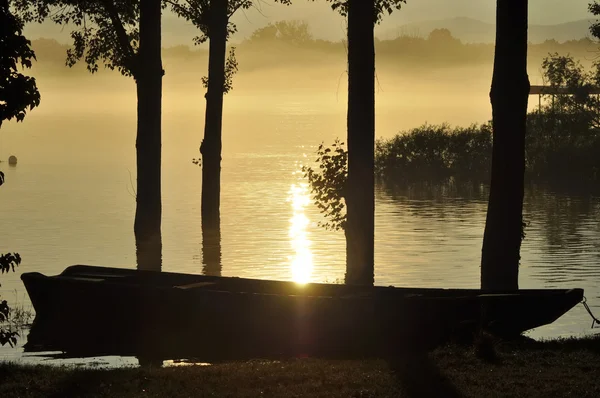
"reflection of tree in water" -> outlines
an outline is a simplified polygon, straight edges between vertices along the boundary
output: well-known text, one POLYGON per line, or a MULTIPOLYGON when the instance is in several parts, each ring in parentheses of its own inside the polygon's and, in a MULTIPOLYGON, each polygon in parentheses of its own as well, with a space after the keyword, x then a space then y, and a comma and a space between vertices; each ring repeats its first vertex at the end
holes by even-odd
POLYGON ((582 193, 582 190, 567 193, 550 190, 545 187, 529 186, 526 192, 526 200, 524 204, 524 209, 532 221, 538 222, 547 244, 547 249, 550 254, 557 253, 564 254, 566 249, 571 254, 589 252, 591 247, 596 254, 600 249, 600 201, 598 197, 582 193))
MULTIPOLYGON (((524 218, 527 223, 536 223, 548 246, 550 252, 559 250, 564 253, 566 248, 573 253, 579 252, 590 245, 600 251, 600 199, 590 193, 590 187, 562 187, 561 191, 545 186, 529 184, 525 187, 524 218)), ((378 200, 398 203, 413 215, 418 217, 443 219, 450 216, 455 217, 468 209, 473 209, 473 205, 482 205, 485 210, 489 193, 489 186, 480 183, 449 180, 444 182, 424 182, 401 185, 380 184, 377 191, 378 200)))
POLYGON ((220 222, 215 226, 205 226, 203 223, 202 230, 202 259, 203 269, 202 273, 205 275, 216 276, 221 276, 222 267, 221 260, 221 243, 220 222))
POLYGON ((597 263, 600 258, 600 199, 581 189, 575 190, 558 190, 540 186, 529 186, 526 192, 524 207, 529 223, 527 228, 529 232, 524 242, 522 253, 525 259, 523 271, 528 274, 530 279, 542 283, 544 287, 552 288, 577 286, 585 289, 588 297, 595 297, 598 293, 597 280, 600 275, 600 268, 597 263))
MULTIPOLYGON (((153 234, 151 239, 142 240, 136 239, 136 250, 137 266, 138 270, 153 271, 161 272, 162 268, 162 236, 160 232, 153 234)), ((137 356, 140 366, 147 366, 158 367, 162 366, 163 361, 142 354, 137 356)), ((139 345, 143 347, 152 346, 151 330, 147 331, 138 325, 138 339, 144 343, 139 345)), ((131 314, 138 317, 141 323, 143 320, 153 316, 154 308, 154 303, 147 303, 143 308, 140 314, 131 314)))
POLYGON ((380 183, 376 192, 377 200, 390 201, 403 205, 408 210, 410 214, 418 217, 443 219, 449 216, 455 218, 467 209, 472 213, 474 205, 478 210, 482 205, 486 205, 490 187, 479 182, 463 181, 457 181, 452 178, 442 182, 429 182, 425 181, 416 183, 402 184, 380 183))
MULTIPOLYGON (((527 225, 526 234, 521 253, 525 256, 523 265, 528 268, 528 276, 545 283, 584 281, 589 281, 600 274, 600 269, 597 265, 600 258, 600 196, 591 193, 591 188, 583 186, 549 186, 528 184, 525 188, 525 193, 523 213, 527 225)), ((476 227, 480 222, 481 234, 483 232, 489 187, 480 183, 458 182, 450 180, 442 183, 423 182, 406 185, 379 185, 377 192, 378 205, 391 206, 406 215, 419 219, 424 222, 412 231, 423 233, 424 225, 431 232, 455 227, 459 224, 446 224, 458 221, 476 227)), ((460 235, 457 230, 451 233, 455 239, 481 239, 472 235, 460 235)), ((419 239, 429 239, 426 233, 419 239)), ((455 241, 453 245, 461 242, 455 241)))
POLYGON ((160 272, 162 268, 162 236, 160 230, 157 233, 153 234, 151 238, 142 240, 136 238, 136 252, 137 268, 140 270, 159 271, 160 272))

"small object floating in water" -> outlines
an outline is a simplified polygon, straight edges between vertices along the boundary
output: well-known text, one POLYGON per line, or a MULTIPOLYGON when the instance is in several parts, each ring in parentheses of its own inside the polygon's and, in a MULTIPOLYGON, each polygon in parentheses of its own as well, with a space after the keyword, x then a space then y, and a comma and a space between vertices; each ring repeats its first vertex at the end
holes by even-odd
POLYGON ((8 160, 9 165, 16 165, 17 163, 17 157, 13 155, 11 155, 8 160))

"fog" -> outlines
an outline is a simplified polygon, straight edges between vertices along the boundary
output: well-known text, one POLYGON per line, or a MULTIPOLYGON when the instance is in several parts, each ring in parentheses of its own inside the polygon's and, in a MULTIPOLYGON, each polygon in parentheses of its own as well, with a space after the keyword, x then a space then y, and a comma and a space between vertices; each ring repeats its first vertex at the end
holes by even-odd
MULTIPOLYGON (((416 126, 424 122, 462 124, 487 121, 491 116, 488 96, 493 66, 493 44, 464 44, 446 31, 438 35, 425 38, 406 36, 400 36, 392 40, 378 40, 376 44, 377 80, 377 115, 389 114, 383 124, 378 124, 378 135, 388 136, 400 130, 416 126)), ((233 80, 233 91, 226 95, 225 112, 266 112, 278 104, 301 101, 308 104, 305 113, 314 105, 322 113, 345 113, 347 85, 346 64, 346 49, 344 43, 317 40, 309 33, 302 37, 302 22, 289 22, 296 24, 297 34, 289 37, 267 36, 236 45, 236 53, 239 69, 233 80)), ((133 79, 120 76, 118 72, 102 69, 92 76, 81 63, 70 69, 64 66, 66 47, 52 40, 37 40, 32 43, 38 58, 31 73, 37 78, 43 98, 41 106, 32 113, 58 112, 129 113, 135 110, 135 91, 133 79)), ((205 88, 201 85, 201 77, 207 74, 208 51, 182 46, 164 48, 163 52, 165 117, 190 113, 203 113, 205 88)), ((541 65, 543 58, 552 52, 570 54, 587 66, 591 64, 597 45, 589 39, 561 43, 552 41, 530 46, 528 63, 531 84, 542 84, 541 65)))
MULTIPOLYGON (((319 39, 337 41, 345 37, 345 20, 332 10, 326 1, 299 1, 290 6, 285 6, 271 1, 255 1, 255 6, 248 10, 241 10, 232 16, 232 21, 236 24, 238 31, 232 38, 232 42, 239 42, 249 37, 253 31, 276 21, 293 19, 306 21, 315 37, 319 39)), ((495 23, 495 1, 455 0, 422 0, 420 1, 408 1, 402 8, 385 17, 375 29, 375 35, 384 38, 389 31, 395 31, 405 25, 417 24, 427 21, 445 20, 460 17, 464 17, 490 24, 495 23)), ((553 25, 582 20, 590 20, 591 16, 588 10, 588 0, 529 0, 529 24, 534 25, 553 25)), ((168 46, 181 44, 191 45, 193 37, 197 35, 197 30, 192 24, 181 19, 166 10, 163 15, 163 43, 168 46)), ((28 25, 25 30, 26 36, 32 39, 47 37, 56 39, 63 43, 70 43, 70 29, 47 22, 40 26, 36 24, 28 25)))
MULTIPOLYGON (((347 99, 346 48, 343 42, 322 40, 315 37, 307 23, 300 21, 288 21, 287 36, 269 26, 254 32, 249 38, 235 45, 239 70, 233 79, 233 90, 225 96, 223 131, 224 155, 249 148, 263 148, 276 142, 294 145, 315 144, 345 136, 347 99), (283 131, 299 131, 300 136, 288 139, 283 131), (280 123, 294 123, 303 125, 282 128, 280 123)), ((41 105, 27 116, 27 124, 8 123, 1 129, 5 145, 0 151, 17 151, 33 158, 47 158, 50 148, 57 153, 65 153, 65 145, 73 148, 68 156, 79 156, 81 161, 119 156, 133 159, 136 121, 136 92, 133 79, 103 68, 92 76, 81 63, 72 68, 65 67, 66 45, 51 39, 39 39, 32 43, 38 59, 30 73, 36 77, 42 96, 41 105)), ((489 94, 492 73, 494 46, 490 43, 474 44, 464 43, 445 29, 426 36, 400 35, 388 40, 376 40, 376 137, 388 137, 426 123, 467 126, 473 123, 484 123, 492 118, 489 94)), ((208 53, 205 49, 179 45, 163 48, 163 146, 166 157, 196 157, 203 132, 205 101, 201 78, 207 74, 208 53)), ((550 52, 569 53, 589 67, 598 46, 588 38, 565 42, 549 41, 529 46, 529 75, 532 84, 542 84, 541 62, 550 52)), ((537 105, 537 97, 529 99, 531 110, 537 105)))

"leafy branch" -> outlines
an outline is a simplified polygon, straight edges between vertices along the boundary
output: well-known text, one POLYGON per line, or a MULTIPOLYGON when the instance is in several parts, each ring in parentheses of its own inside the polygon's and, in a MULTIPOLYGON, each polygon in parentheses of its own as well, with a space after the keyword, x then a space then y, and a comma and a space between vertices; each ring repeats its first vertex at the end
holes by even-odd
POLYGON ((318 156, 315 162, 319 164, 318 170, 308 166, 303 166, 302 170, 309 183, 315 204, 325 216, 326 222, 319 222, 319 225, 329 230, 344 230, 346 223, 346 216, 344 194, 348 173, 348 168, 347 164, 348 154, 343 142, 336 138, 331 147, 325 147, 323 143, 320 144, 316 152, 318 156))
MULTIPOLYGON (((238 70, 238 64, 237 60, 235 56, 235 47, 231 47, 228 56, 226 60, 225 67, 223 91, 225 95, 233 89, 233 77, 238 70)), ((204 88, 208 89, 208 83, 209 81, 207 76, 203 76, 201 79, 202 84, 204 88)))

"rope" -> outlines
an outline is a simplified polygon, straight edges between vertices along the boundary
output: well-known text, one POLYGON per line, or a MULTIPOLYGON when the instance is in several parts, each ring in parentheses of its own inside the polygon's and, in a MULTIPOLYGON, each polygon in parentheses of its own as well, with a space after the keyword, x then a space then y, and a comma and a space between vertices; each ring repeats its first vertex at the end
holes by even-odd
POLYGON ((597 324, 600 325, 600 320, 594 316, 589 307, 587 303, 587 300, 585 296, 584 295, 582 302, 582 303, 584 307, 592 318, 592 323, 591 328, 595 328, 593 327, 597 324))

